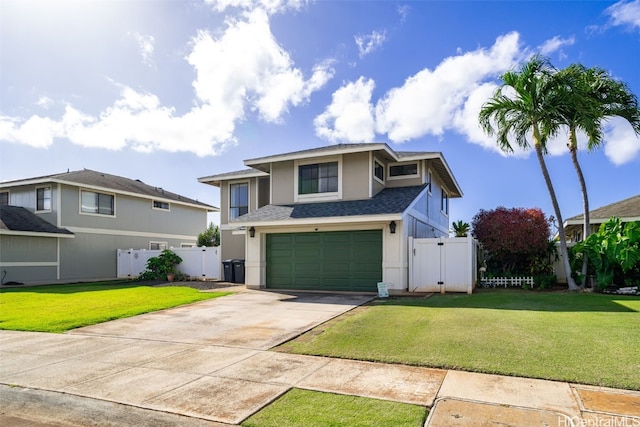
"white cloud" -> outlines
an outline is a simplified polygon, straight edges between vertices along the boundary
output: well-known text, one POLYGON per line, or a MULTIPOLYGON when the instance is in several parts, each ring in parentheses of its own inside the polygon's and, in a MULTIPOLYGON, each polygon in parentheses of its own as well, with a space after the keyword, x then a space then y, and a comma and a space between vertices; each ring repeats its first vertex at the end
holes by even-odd
POLYGON ((37 105, 45 109, 47 109, 51 108, 54 104, 54 100, 48 97, 43 95, 36 101, 36 105, 37 105))
POLYGON ((367 55, 373 52, 385 42, 386 38, 386 31, 380 32, 374 30, 371 34, 365 35, 358 35, 354 37, 356 43, 358 47, 360 59, 367 55))
POLYGON ((400 5, 396 8, 397 12, 400 16, 401 20, 401 23, 405 21, 410 11, 410 6, 406 4, 402 5, 400 5))
POLYGON ((139 50, 145 64, 151 66, 153 65, 153 61, 152 57, 154 52, 154 46, 155 40, 153 36, 149 35, 143 35, 137 32, 132 34, 138 45, 139 50))
POLYGON ((302 71, 295 67, 288 53, 278 44, 270 30, 268 14, 260 9, 243 14, 243 19, 227 21, 227 30, 216 40, 208 32, 200 32, 194 38, 191 52, 185 60, 197 71, 193 84, 198 103, 182 116, 176 116, 173 107, 163 105, 155 94, 138 91, 119 84, 120 96, 109 107, 96 116, 86 114, 68 105, 62 117, 57 119, 34 115, 26 120, 13 117, 0 117, 0 140, 26 144, 36 147, 49 147, 56 138, 66 138, 78 145, 118 150, 126 147, 145 152, 160 150, 172 152, 187 151, 201 156, 218 154, 226 145, 237 143, 234 134, 237 123, 244 121, 248 112, 255 112, 265 121, 278 123, 291 107, 307 102, 312 93, 322 88, 333 76, 332 61, 325 61, 314 66, 311 77, 305 79, 302 71))
POLYGON ((605 154, 614 164, 619 165, 629 162, 637 158, 640 153, 640 137, 634 133, 633 129, 630 124, 621 118, 616 117, 609 120, 605 126, 605 154))
POLYGON ((617 26, 627 26, 631 28, 640 30, 640 0, 628 1, 623 0, 616 3, 606 9, 605 13, 609 15, 611 24, 617 26))
MULTIPOLYGON (((378 133, 386 133, 391 141, 398 143, 403 142, 429 134, 438 136, 448 129, 463 131, 469 127, 460 123, 463 117, 471 117, 460 112, 471 93, 484 81, 493 78, 514 66, 522 56, 519 47, 519 33, 510 33, 498 38, 493 46, 488 50, 480 48, 474 51, 444 59, 434 70, 425 69, 408 78, 403 86, 391 89, 376 105, 376 123, 378 133), (457 123, 453 121, 457 114, 460 116, 457 123)), ((473 120, 477 123, 477 115, 473 120)))
POLYGON ((373 106, 370 101, 375 84, 373 80, 361 77, 355 82, 349 83, 337 90, 332 96, 332 102, 323 113, 316 117, 314 121, 315 129, 318 136, 333 142, 372 142, 375 136, 374 129, 373 106))
POLYGON ((570 46, 575 44, 575 37, 573 36, 567 38, 563 38, 559 36, 556 36, 544 42, 538 49, 541 54, 547 56, 559 50, 561 55, 564 55, 561 50, 563 46, 570 46))
POLYGON ((309 1, 307 0, 205 0, 205 2, 213 7, 215 11, 222 12, 229 8, 238 8, 246 10, 252 10, 258 8, 264 9, 267 13, 272 14, 285 11, 290 9, 294 10, 298 10, 309 1))

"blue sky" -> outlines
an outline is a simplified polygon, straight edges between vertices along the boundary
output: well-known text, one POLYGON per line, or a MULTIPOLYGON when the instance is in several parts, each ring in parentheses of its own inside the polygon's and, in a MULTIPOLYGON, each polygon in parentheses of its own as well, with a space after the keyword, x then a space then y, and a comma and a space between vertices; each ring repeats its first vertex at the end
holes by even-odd
MULTIPOLYGON (((554 213, 534 154, 521 151, 506 157, 478 127, 477 112, 496 87, 498 77, 535 53, 544 53, 558 69, 575 62, 604 68, 640 95, 640 0, 615 2, 585 1, 436 1, 404 2, 385 1, 219 0, 195 1, 125 1, 3 0, 0 4, 0 180, 17 179, 86 168, 133 178, 219 207, 218 190, 198 182, 196 178, 245 168, 241 160, 344 142, 386 142, 396 151, 442 151, 465 195, 451 201, 451 220, 471 220, 478 210, 505 207, 540 207, 549 215, 554 213)), ((593 209, 640 193, 640 140, 627 124, 614 119, 606 124, 606 145, 594 153, 580 152, 593 209)), ((580 191, 566 148, 566 133, 551 143, 547 160, 565 218, 581 213, 580 191)))

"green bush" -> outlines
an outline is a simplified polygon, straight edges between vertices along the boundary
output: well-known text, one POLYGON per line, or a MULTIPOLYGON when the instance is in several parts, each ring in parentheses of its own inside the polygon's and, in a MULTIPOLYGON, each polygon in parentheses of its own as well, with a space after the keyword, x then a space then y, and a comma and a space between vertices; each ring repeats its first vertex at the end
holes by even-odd
POLYGON ((148 260, 146 266, 146 271, 141 274, 137 279, 145 281, 154 280, 166 280, 169 273, 176 273, 176 266, 182 262, 182 258, 172 251, 168 249, 164 249, 157 257, 153 257, 148 260))

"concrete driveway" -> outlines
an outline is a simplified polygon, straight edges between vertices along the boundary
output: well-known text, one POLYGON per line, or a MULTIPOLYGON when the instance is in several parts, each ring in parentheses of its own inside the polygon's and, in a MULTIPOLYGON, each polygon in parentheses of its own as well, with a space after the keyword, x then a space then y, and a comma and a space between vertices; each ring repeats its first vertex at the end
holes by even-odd
POLYGON ((265 350, 291 339, 317 325, 327 321, 370 300, 372 296, 301 293, 282 293, 262 291, 248 291, 244 290, 233 295, 166 310, 100 324, 73 330, 68 334, 90 336, 103 336, 175 343, 209 345, 260 350, 265 350))

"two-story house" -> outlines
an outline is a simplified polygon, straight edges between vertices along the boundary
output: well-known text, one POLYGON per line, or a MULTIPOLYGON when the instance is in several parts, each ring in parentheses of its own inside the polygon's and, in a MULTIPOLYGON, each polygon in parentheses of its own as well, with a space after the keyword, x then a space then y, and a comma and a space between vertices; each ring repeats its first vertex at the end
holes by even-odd
POLYGON ((197 237, 207 226, 207 213, 217 211, 216 207, 134 180, 87 169, 0 183, 0 268, 6 280, 27 283, 80 281, 115 278, 117 274, 117 249, 161 249, 196 245, 197 237))
POLYGON ((449 199, 463 196, 462 192, 442 154, 438 152, 396 152, 384 143, 343 144, 246 160, 245 164, 249 169, 199 178, 200 182, 220 187, 222 259, 243 258, 246 266, 245 284, 253 288, 376 291, 378 282, 385 282, 391 291, 408 290, 408 238, 448 236, 449 229, 449 199))

